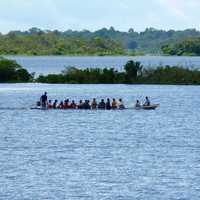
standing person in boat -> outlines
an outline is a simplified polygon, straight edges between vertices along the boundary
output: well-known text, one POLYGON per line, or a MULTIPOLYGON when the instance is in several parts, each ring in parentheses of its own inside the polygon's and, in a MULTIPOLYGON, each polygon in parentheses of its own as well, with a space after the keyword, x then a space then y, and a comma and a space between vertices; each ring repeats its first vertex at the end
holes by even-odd
POLYGON ((111 108, 112 108, 110 103, 110 99, 108 97, 106 104, 106 110, 111 110, 111 108))
POLYGON ((141 107, 140 101, 138 100, 137 99, 135 106, 136 109, 140 109, 141 107))
POLYGON ((97 109, 97 103, 95 98, 94 98, 91 104, 91 108, 94 110, 97 109))
POLYGON ((149 99, 146 95, 144 106, 150 106, 151 104, 149 99))
POLYGON ((47 103, 48 97, 47 96, 47 92, 45 92, 40 98, 41 105, 43 109, 46 109, 47 107, 47 103))
POLYGON ((112 105, 112 109, 117 109, 117 100, 116 102, 115 98, 113 98, 112 105))
POLYGON ((124 103, 123 103, 122 99, 119 99, 118 108, 121 109, 125 109, 124 103))
POLYGON ((103 98, 100 103, 98 105, 98 109, 105 109, 106 107, 106 105, 103 98))

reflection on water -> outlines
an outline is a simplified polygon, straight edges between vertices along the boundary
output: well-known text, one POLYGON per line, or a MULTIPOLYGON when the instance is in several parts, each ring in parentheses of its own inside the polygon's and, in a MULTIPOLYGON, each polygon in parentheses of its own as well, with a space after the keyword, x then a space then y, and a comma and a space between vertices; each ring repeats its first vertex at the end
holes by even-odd
POLYGON ((200 87, 186 86, 101 85, 75 85, 21 84, 0 84, 0 107, 13 107, 17 108, 30 107, 44 91, 48 92, 51 99, 60 99, 68 98, 76 100, 95 97, 99 99, 108 97, 123 98, 127 106, 131 107, 137 98, 142 100, 146 95, 151 96, 152 101, 162 105, 157 111, 138 111, 134 110, 114 111, 76 111, 64 110, 40 111, 27 109, 23 110, 0 110, 0 171, 0 199, 12 200, 31 199, 73 199, 93 200, 106 199, 120 200, 145 199, 200 199, 200 183, 199 176, 200 166, 199 162, 200 146, 200 127, 199 122, 200 116, 199 97, 200 87))

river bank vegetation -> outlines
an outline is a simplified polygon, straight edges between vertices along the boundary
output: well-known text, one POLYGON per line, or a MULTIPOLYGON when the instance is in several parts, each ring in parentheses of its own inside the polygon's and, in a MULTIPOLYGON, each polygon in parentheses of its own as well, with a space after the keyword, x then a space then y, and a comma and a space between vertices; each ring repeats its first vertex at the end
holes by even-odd
MULTIPOLYGON (((195 38, 200 37, 200 32, 194 29, 189 29, 182 31, 168 30, 168 31, 149 28, 142 32, 136 32, 132 27, 126 32, 115 30, 112 26, 109 29, 105 28, 92 32, 87 30, 79 31, 68 30, 63 32, 56 30, 52 31, 48 30, 43 30, 36 28, 32 28, 26 31, 11 31, 7 34, 0 34, 0 54, 3 55, 98 55, 102 56, 109 55, 137 55, 152 54, 156 55, 161 54, 182 55, 182 53, 171 50, 167 50, 166 45, 170 47, 188 38, 195 38)), ((192 49, 192 53, 195 53, 192 49)))
POLYGON ((189 85, 187 84, 196 85, 200 85, 200 71, 196 70, 187 69, 175 66, 173 67, 168 66, 153 68, 143 68, 140 62, 128 61, 124 67, 124 71, 120 72, 111 67, 110 69, 106 68, 102 69, 98 68, 94 68, 80 69, 72 67, 65 70, 60 74, 50 74, 46 76, 40 75, 36 80, 36 82, 45 83, 60 83, 83 84, 182 84, 189 85))
POLYGON ((70 67, 58 74, 41 75, 34 78, 34 73, 30 74, 27 70, 23 68, 18 64, 15 61, 2 58, 0 58, 0 83, 17 83, 36 82, 40 83, 61 84, 182 84, 189 85, 187 84, 196 85, 200 85, 200 70, 182 68, 182 67, 173 66, 173 67, 168 66, 153 68, 144 68, 140 62, 136 62, 131 60, 126 63, 123 71, 118 71, 113 68, 105 68, 103 69, 99 68, 95 68, 79 69, 74 67, 70 67))
POLYGON ((27 70, 23 68, 17 63, 15 61, 2 58, 0 58, 0 83, 10 83, 27 82, 32 82, 34 74, 30 74, 27 70))

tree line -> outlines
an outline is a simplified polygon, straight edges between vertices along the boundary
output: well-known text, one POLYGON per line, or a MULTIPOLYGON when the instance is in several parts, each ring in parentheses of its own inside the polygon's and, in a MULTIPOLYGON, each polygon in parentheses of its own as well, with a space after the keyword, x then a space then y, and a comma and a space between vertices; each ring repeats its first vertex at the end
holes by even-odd
POLYGON ((148 28, 144 31, 140 32, 136 32, 132 27, 126 32, 116 30, 112 27, 108 28, 110 29, 105 28, 92 32, 87 30, 79 31, 75 31, 71 30, 63 31, 54 30, 54 31, 47 30, 43 30, 36 28, 32 28, 26 31, 11 31, 7 34, 0 34, 0 54, 3 55, 69 55, 124 55, 151 54, 163 54, 162 48, 166 45, 173 45, 186 39, 191 37, 192 38, 200 37, 200 32, 194 29, 188 29, 183 31, 167 30, 169 31, 154 29, 156 28, 148 28))
POLYGON ((6 35, 0 35, 0 54, 3 55, 96 55, 100 56, 111 55, 120 55, 124 54, 124 49, 122 48, 120 43, 111 39, 103 39, 99 37, 95 37, 93 38, 87 39, 76 37, 69 37, 65 38, 60 36, 53 32, 49 32, 51 33, 47 33, 27 34, 23 35, 14 33, 10 33, 6 35))

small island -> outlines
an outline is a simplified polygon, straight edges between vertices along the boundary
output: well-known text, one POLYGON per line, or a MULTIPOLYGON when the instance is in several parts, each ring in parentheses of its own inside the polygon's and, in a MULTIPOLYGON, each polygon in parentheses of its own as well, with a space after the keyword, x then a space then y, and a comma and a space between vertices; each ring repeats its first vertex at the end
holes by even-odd
POLYGON ((10 60, 4 58, 0 58, 0 83, 13 83, 36 82, 40 83, 61 84, 160 84, 193 85, 200 85, 200 71, 193 69, 189 69, 176 66, 162 66, 155 68, 144 68, 140 62, 135 61, 131 60, 127 62, 124 66, 124 70, 119 72, 113 68, 103 68, 105 69, 97 68, 92 68, 80 69, 73 67, 67 68, 59 74, 40 75, 39 77, 34 77, 34 73, 30 74, 26 69, 22 68, 16 61, 10 60))

